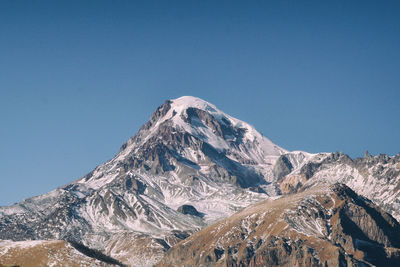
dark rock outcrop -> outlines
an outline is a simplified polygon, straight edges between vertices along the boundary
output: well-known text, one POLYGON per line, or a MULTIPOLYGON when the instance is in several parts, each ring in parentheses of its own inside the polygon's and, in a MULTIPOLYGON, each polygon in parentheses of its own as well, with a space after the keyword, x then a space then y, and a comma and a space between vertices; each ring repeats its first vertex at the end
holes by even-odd
POLYGON ((205 215, 202 213, 198 212, 196 208, 194 206, 185 204, 185 205, 180 206, 177 210, 183 214, 187 214, 199 217, 203 217, 205 215))
POLYGON ((288 158, 284 155, 281 155, 276 162, 274 166, 273 171, 275 177, 277 181, 279 181, 285 176, 290 173, 293 169, 293 167, 291 163, 288 158))

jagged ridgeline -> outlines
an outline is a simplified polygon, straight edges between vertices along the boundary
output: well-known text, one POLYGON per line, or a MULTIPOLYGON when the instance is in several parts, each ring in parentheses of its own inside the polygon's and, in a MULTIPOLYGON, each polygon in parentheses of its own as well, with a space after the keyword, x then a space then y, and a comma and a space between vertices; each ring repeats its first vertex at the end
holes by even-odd
MULTIPOLYGON (((124 144, 114 158, 97 167, 84 177, 43 195, 27 199, 11 206, 0 208, 0 239, 13 241, 0 242, 0 264, 14 264, 4 260, 11 246, 23 246, 25 240, 64 240, 65 251, 72 251, 81 248, 80 252, 86 252, 87 256, 101 255, 89 264, 106 264, 103 259, 130 266, 151 266, 161 260, 167 251, 194 233, 253 204, 267 199, 271 200, 284 195, 305 194, 314 188, 326 188, 338 182, 345 184, 360 195, 369 198, 378 206, 396 219, 400 219, 400 155, 390 157, 385 155, 373 156, 368 154, 363 158, 353 159, 341 153, 323 153, 313 154, 301 151, 288 151, 276 145, 250 125, 226 114, 210 103, 198 98, 187 96, 167 101, 156 110, 146 124, 124 144)), ((216 248, 218 256, 212 259, 211 263, 224 262, 222 258, 226 251, 221 252, 216 248)), ((296 220, 292 219, 290 227, 296 230, 296 220)), ((394 250, 397 244, 385 244, 394 250)), ((45 242, 40 247, 52 247, 45 242)), ((384 257, 390 262, 391 257, 384 257)))

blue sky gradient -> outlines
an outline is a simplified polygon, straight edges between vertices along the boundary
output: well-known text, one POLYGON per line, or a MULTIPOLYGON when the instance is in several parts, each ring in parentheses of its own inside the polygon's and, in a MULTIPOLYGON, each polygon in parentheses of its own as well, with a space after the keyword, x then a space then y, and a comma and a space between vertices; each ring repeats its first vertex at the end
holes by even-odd
POLYGON ((250 123, 279 146, 289 150, 304 150, 309 152, 342 151, 353 157, 362 156, 367 149, 373 154, 385 153, 391 155, 399 153, 400 111, 400 1, 392 1, 11 1, 0 1, 0 205, 8 205, 30 196, 41 194, 81 177, 117 153, 120 146, 146 122, 155 108, 166 100, 185 95, 193 95, 207 100, 229 114, 250 123))

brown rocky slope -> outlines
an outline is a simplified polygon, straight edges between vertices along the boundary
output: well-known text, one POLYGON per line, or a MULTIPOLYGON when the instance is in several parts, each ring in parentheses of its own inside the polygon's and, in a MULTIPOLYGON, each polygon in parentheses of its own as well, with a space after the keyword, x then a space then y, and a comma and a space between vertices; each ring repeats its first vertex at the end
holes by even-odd
POLYGON ((298 266, 400 266, 400 225, 393 217, 368 200, 360 196, 343 184, 336 184, 330 187, 320 188, 311 188, 305 191, 273 200, 269 199, 251 206, 232 216, 202 230, 182 241, 168 251, 166 256, 155 266, 298 266))

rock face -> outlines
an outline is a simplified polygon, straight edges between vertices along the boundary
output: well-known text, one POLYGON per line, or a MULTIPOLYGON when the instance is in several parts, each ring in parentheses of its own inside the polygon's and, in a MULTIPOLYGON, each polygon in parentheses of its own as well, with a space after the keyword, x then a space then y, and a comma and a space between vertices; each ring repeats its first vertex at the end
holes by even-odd
POLYGON ((276 162, 273 169, 273 173, 278 182, 279 181, 285 176, 289 174, 293 169, 293 167, 289 159, 285 155, 281 155, 276 162))
POLYGON ((400 225, 393 217, 368 200, 356 194, 353 190, 342 184, 336 184, 328 188, 311 188, 303 192, 273 200, 267 200, 251 206, 236 214, 196 233, 169 250, 166 255, 156 266, 367 266, 371 265, 382 266, 397 266, 400 262, 400 225))

